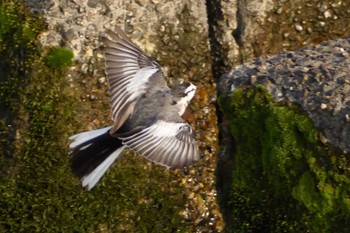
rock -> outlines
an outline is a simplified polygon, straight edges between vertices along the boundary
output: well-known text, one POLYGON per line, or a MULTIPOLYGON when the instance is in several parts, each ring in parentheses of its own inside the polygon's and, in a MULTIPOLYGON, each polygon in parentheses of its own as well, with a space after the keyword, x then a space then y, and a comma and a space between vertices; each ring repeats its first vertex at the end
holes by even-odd
POLYGON ((135 0, 135 2, 141 6, 145 6, 148 1, 144 0, 135 0))
POLYGON ((251 86, 262 85, 273 95, 276 101, 288 100, 300 106, 308 115, 316 127, 322 130, 329 142, 346 153, 350 153, 350 124, 347 120, 346 114, 350 113, 350 92, 349 88, 350 60, 350 38, 323 42, 319 45, 315 46, 308 46, 293 52, 286 52, 266 58, 258 58, 249 63, 234 68, 228 73, 221 77, 219 87, 219 94, 225 96, 230 95, 235 89, 246 86, 251 86), (254 82, 250 81, 254 78, 254 82))
POLYGON ((99 0, 88 0, 87 5, 88 7, 92 8, 96 8, 98 3, 99 3, 99 0))
POLYGON ((62 38, 66 41, 70 41, 76 37, 76 34, 74 30, 72 29, 68 29, 68 30, 63 32, 62 34, 62 38))
POLYGON ((300 32, 303 31, 303 28, 300 24, 296 24, 295 27, 296 31, 300 32))

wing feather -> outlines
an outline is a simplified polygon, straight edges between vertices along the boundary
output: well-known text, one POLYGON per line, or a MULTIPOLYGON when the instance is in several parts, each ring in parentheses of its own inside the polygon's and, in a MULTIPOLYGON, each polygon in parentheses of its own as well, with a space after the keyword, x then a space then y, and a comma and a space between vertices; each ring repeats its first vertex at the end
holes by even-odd
POLYGON ((159 64, 153 59, 149 57, 135 44, 131 41, 119 27, 117 27, 115 32, 108 30, 105 37, 102 38, 106 69, 105 69, 109 84, 110 90, 110 98, 112 110, 112 117, 115 122, 112 133, 116 131, 134 111, 134 107, 139 96, 145 92, 152 76, 156 73, 161 72, 160 78, 164 77, 159 64))
POLYGON ((127 137, 119 137, 123 140, 123 144, 129 147, 149 160, 158 164, 173 168, 186 166, 199 159, 199 154, 197 145, 193 136, 194 133, 191 127, 186 123, 179 123, 162 121, 160 120, 149 127, 144 129, 137 133, 127 137))

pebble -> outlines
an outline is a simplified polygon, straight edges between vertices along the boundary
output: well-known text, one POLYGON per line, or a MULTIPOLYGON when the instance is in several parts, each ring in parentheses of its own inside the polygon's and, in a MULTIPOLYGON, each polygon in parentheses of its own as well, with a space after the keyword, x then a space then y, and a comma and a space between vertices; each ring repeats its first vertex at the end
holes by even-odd
POLYGON ((195 195, 195 193, 193 192, 191 192, 188 197, 188 199, 191 199, 189 200, 194 199, 195 195))
POLYGON ((303 28, 300 24, 296 24, 295 27, 295 29, 299 32, 300 32, 304 29, 303 28))
POLYGON ((282 9, 281 7, 277 9, 276 12, 276 13, 280 15, 280 13, 281 15, 283 11, 283 7, 282 9))
POLYGON ((87 6, 91 8, 96 8, 99 1, 100 0, 88 0, 87 2, 87 6))
POLYGON ((89 64, 85 63, 83 65, 82 63, 81 69, 80 69, 82 73, 87 74, 88 72, 88 65, 89 64))
POLYGON ((96 36, 97 34, 97 29, 95 24, 89 24, 86 28, 85 33, 85 37, 87 38, 91 38, 96 36))
POLYGON ((135 4, 136 3, 141 6, 145 6, 148 1, 146 0, 135 0, 135 4))
POLYGON ((327 9, 324 13, 324 16, 326 19, 331 17, 331 12, 328 10, 327 9))
POLYGON ((106 82, 106 78, 104 77, 100 77, 98 80, 99 83, 101 84, 105 84, 106 82))
POLYGON ((66 31, 62 32, 62 36, 65 41, 70 41, 76 37, 76 33, 75 33, 74 29, 69 29, 66 31))

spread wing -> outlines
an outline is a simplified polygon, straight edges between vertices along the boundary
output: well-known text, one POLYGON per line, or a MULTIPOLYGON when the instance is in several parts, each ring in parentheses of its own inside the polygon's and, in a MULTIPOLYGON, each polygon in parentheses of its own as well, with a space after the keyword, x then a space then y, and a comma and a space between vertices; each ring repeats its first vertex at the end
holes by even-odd
POLYGON ((180 168, 190 164, 194 161, 199 159, 200 157, 196 143, 193 137, 194 132, 190 126, 186 123, 178 123, 162 121, 158 121, 158 122, 149 127, 144 129, 137 133, 131 136, 122 138, 124 146, 126 145, 149 160, 158 164, 173 168, 180 168))
MULTIPOLYGON (((145 92, 151 77, 154 76, 164 80, 164 76, 158 63, 153 59, 147 56, 137 45, 130 41, 122 30, 118 26, 116 29, 116 33, 109 30, 107 34, 109 38, 105 37, 102 38, 106 67, 106 72, 109 83, 110 98, 112 110, 112 117, 114 121, 114 126, 113 131, 115 131, 121 126, 134 110, 137 98, 145 92)), ((166 86, 165 81, 161 80, 161 82, 166 86)))

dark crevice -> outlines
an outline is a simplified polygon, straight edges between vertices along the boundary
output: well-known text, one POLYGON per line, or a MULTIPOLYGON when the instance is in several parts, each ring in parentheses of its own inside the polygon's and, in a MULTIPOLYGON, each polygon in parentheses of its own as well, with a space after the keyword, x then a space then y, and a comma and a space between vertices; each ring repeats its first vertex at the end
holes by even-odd
MULTIPOLYGON (((216 172, 217 181, 216 186, 221 212, 225 221, 226 229, 229 229, 233 222, 232 214, 228 204, 230 201, 230 194, 232 187, 232 172, 234 164, 234 155, 233 151, 234 147, 234 143, 230 133, 228 123, 224 120, 222 112, 219 110, 219 106, 216 105, 219 130, 220 153, 218 157, 218 162, 216 172)), ((212 61, 212 69, 214 77, 219 87, 219 78, 232 67, 227 67, 226 60, 228 56, 228 51, 224 47, 221 41, 224 34, 223 28, 220 24, 224 19, 220 0, 207 0, 206 2, 208 18, 208 25, 210 45, 212 61)), ((241 35, 244 29, 244 22, 242 19, 234 33, 235 38, 238 44, 241 45, 242 39, 241 35)), ((238 16, 242 12, 237 12, 238 16)))
POLYGON ((230 201, 230 194, 232 190, 233 178, 232 174, 234 166, 234 140, 231 135, 229 126, 227 121, 224 120, 221 124, 220 122, 219 130, 220 152, 218 156, 218 162, 216 172, 216 177, 217 181, 216 186, 221 212, 223 216, 225 223, 225 228, 230 229, 233 224, 233 217, 231 209, 229 205, 230 201))
POLYGON ((221 7, 221 0, 207 0, 206 3, 208 19, 208 23, 209 37, 210 46, 212 61, 212 69, 215 80, 218 81, 221 76, 226 72, 228 67, 227 68, 225 64, 225 60, 227 57, 227 52, 224 48, 220 40, 223 34, 223 30, 221 26, 220 27, 220 22, 223 21, 223 15, 221 7))

